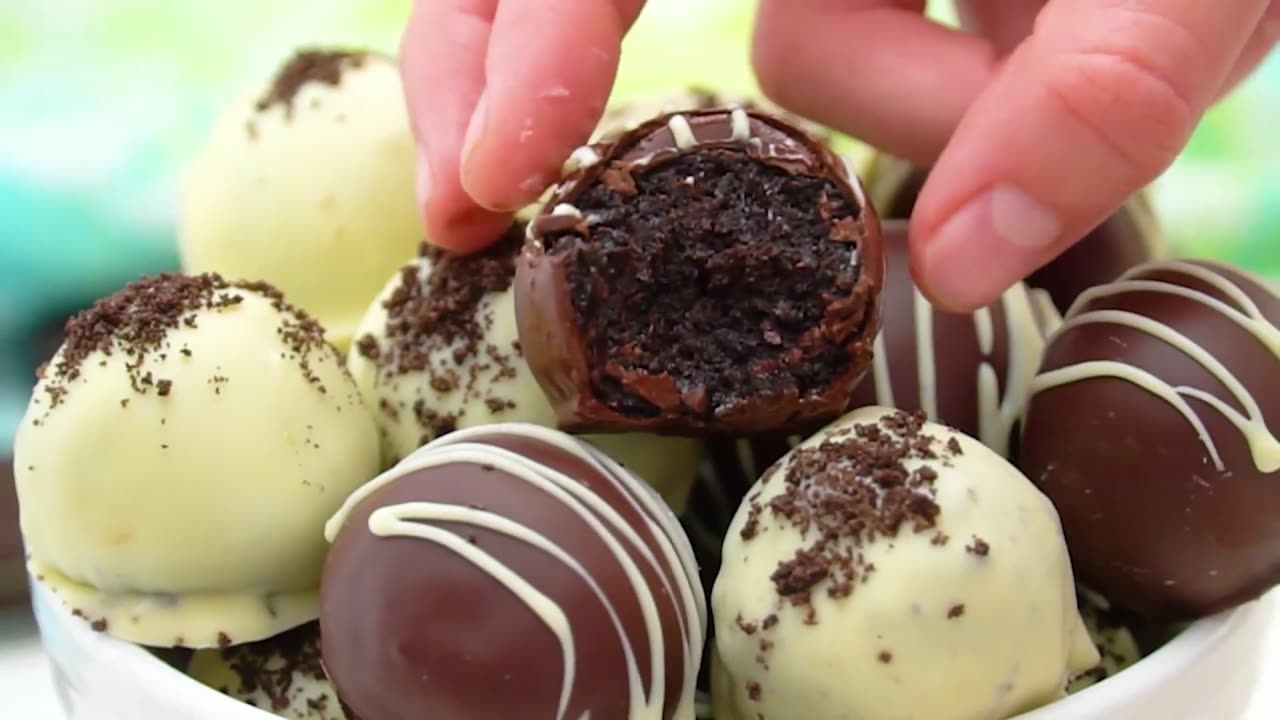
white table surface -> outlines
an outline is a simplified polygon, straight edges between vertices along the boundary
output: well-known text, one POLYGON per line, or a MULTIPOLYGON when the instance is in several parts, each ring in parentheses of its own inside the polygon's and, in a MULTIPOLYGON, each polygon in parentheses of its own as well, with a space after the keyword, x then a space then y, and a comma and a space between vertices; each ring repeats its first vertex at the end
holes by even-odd
MULTIPOLYGON (((0 610, 0 699, 0 715, 7 720, 63 720, 54 698, 49 669, 42 654, 34 622, 24 609, 0 610)), ((1213 720, 1275 720, 1280 717, 1280 682, 1260 682, 1260 691, 1246 716, 1238 719, 1218 718, 1213 720)), ((1263 673, 1273 678, 1280 677, 1280 621, 1272 624, 1269 662, 1264 667, 1263 673)))

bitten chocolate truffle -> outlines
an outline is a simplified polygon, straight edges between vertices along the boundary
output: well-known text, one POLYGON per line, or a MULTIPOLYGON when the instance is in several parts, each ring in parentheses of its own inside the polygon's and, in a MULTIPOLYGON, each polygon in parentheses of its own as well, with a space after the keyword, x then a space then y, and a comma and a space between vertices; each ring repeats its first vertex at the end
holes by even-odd
POLYGON ((644 429, 673 434, 744 433, 792 430, 835 418, 847 407, 853 387, 868 368, 879 316, 879 296, 884 270, 879 224, 856 179, 830 149, 780 120, 757 111, 739 108, 702 110, 660 116, 610 142, 578 149, 571 158, 571 171, 542 212, 529 226, 529 239, 516 267, 516 311, 521 343, 531 369, 554 406, 562 429, 601 431, 644 429))
POLYGON ((557 431, 528 424, 503 424, 460 430, 428 444, 353 495, 326 530, 333 543, 322 586, 322 649, 325 666, 341 697, 362 720, 450 719, 529 717, 685 720, 694 716, 693 693, 708 615, 689 546, 673 515, 644 483, 589 445, 557 431))
POLYGON ((1280 442, 1275 431, 1280 420, 1280 396, 1273 387, 1280 374, 1280 298, 1272 286, 1237 269, 1202 261, 1166 261, 1142 265, 1115 282, 1084 292, 1047 348, 1026 415, 1020 454, 1020 466, 1058 506, 1079 580, 1118 604, 1158 620, 1188 619, 1219 611, 1256 597, 1280 581, 1280 442))
POLYGON ((927 419, 954 427, 1007 457, 1014 427, 1023 410, 1044 348, 1044 337, 1029 290, 1020 282, 1005 292, 998 301, 971 314, 953 314, 935 310, 913 283, 909 270, 906 221, 894 220, 883 224, 888 269, 882 329, 875 342, 871 375, 853 391, 853 407, 877 405, 909 411, 923 411, 927 419))
MULTIPOLYGON (((1151 207, 1144 194, 1138 194, 1081 240, 1027 278, 1027 285, 1047 292, 1060 312, 1065 312, 1081 293, 1096 285, 1110 282, 1139 264, 1164 257, 1167 251, 1151 207)), ((884 219, 909 219, 929 171, 888 155, 878 155, 871 165, 869 185, 872 200, 884 219)))

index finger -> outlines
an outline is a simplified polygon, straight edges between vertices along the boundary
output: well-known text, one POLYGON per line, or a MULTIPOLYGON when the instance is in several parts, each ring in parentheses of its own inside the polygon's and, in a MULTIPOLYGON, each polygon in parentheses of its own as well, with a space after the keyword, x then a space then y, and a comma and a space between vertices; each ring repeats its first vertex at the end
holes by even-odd
POLYGON ((536 199, 557 177, 565 159, 575 147, 587 141, 602 115, 617 72, 622 38, 642 8, 643 0, 502 0, 494 20, 485 67, 487 83, 469 125, 462 152, 462 184, 480 206, 511 212, 536 199))
POLYGON ((421 0, 416 3, 402 39, 399 58, 408 111, 418 146, 418 197, 429 241, 460 252, 478 249, 494 241, 509 223, 508 215, 482 210, 461 187, 460 152, 466 130, 485 83, 484 63, 498 0, 421 0))

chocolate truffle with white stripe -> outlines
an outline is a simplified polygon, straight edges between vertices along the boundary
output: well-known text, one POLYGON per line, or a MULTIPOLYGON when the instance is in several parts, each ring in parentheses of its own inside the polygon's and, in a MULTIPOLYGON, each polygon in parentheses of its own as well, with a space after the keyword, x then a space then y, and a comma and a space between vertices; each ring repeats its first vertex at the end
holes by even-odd
POLYGON ((460 430, 433 441, 351 496, 326 529, 333 543, 322 586, 322 644, 325 666, 341 697, 362 720, 393 720, 540 717, 573 720, 590 717, 624 720, 687 720, 694 715, 693 692, 707 624, 706 604, 689 545, 673 515, 649 487, 590 445, 557 431, 528 424, 502 424, 460 430))
POLYGON ((884 300, 885 314, 882 329, 875 342, 871 375, 855 389, 853 407, 879 405, 909 411, 923 411, 927 419, 954 427, 1007 458, 1014 426, 1023 411, 1044 347, 1044 339, 1030 291, 1021 282, 1014 285, 996 302, 971 314, 950 314, 935 309, 913 283, 909 270, 906 221, 887 221, 883 224, 888 271, 884 300))
POLYGON ((734 107, 662 115, 610 141, 579 149, 570 158, 568 175, 529 230, 516 275, 517 324, 526 360, 554 406, 562 429, 585 431, 650 430, 672 434, 752 433, 796 430, 831 420, 847 409, 852 389, 868 368, 879 316, 879 297, 884 271, 879 222, 845 163, 825 146, 782 120, 758 111, 734 107))
POLYGON ((1280 374, 1280 297, 1273 286, 1238 269, 1203 261, 1166 261, 1142 265, 1112 283, 1087 290, 1069 311, 1064 325, 1049 343, 1024 421, 1020 465, 1057 505, 1080 580, 1118 604, 1157 619, 1185 619, 1219 611, 1256 597, 1280 581, 1280 398, 1274 386, 1280 374))

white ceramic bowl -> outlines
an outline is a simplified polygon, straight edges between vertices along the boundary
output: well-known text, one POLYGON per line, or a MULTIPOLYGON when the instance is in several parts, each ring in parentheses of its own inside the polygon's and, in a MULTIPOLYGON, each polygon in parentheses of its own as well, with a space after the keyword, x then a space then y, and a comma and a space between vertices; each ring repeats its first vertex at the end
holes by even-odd
MULTIPOLYGON (((1232 720, 1242 717, 1258 683, 1264 651, 1278 596, 1274 593, 1261 600, 1199 622, 1123 673, 1048 707, 1021 716, 1017 720, 1232 720)), ((51 657, 58 694, 69 720, 270 720, 276 716, 237 702, 194 681, 142 648, 94 632, 80 619, 73 617, 40 583, 33 583, 33 604, 47 654, 51 657)))

